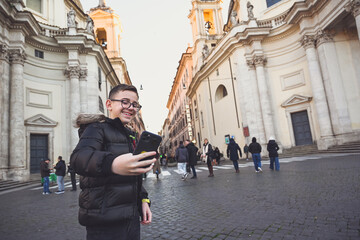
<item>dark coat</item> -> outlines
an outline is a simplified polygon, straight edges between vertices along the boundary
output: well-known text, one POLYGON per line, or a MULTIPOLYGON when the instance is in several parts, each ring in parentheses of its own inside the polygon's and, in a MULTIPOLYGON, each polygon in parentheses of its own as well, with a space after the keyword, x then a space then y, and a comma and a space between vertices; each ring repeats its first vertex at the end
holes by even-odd
POLYGON ((256 142, 256 138, 254 137, 253 136, 252 142, 249 146, 249 149, 248 149, 250 153, 254 154, 255 153, 261 153, 262 148, 260 144, 256 142))
POLYGON ((274 141, 276 140, 269 140, 269 141, 267 145, 267 150, 269 153, 269 157, 278 157, 278 152, 279 148, 276 142, 274 141))
MULTIPOLYGON (((212 146, 209 142, 208 145, 208 150, 207 152, 203 152, 203 155, 204 153, 207 157, 207 161, 212 161, 213 157, 213 151, 212 146)), ((204 143, 203 145, 203 149, 205 149, 206 145, 204 143)))
POLYGON ((188 151, 189 159, 189 164, 193 166, 196 165, 197 161, 197 155, 198 149, 194 144, 194 143, 190 142, 192 143, 189 143, 186 147, 188 151))
POLYGON ((42 178, 47 177, 51 176, 50 175, 50 171, 48 163, 44 162, 46 161, 44 160, 40 162, 40 168, 41 176, 42 178))
POLYGON ((213 150, 213 158, 217 160, 217 162, 220 158, 220 152, 218 148, 215 148, 214 152, 213 150))
POLYGON ((187 150, 182 143, 176 150, 176 153, 175 158, 177 161, 178 162, 182 163, 190 161, 189 160, 189 155, 187 150))
POLYGON ((235 139, 230 139, 230 142, 227 148, 227 154, 228 158, 230 155, 230 160, 234 161, 239 159, 238 150, 240 154, 240 157, 242 157, 242 154, 241 149, 238 144, 233 140, 235 139))
POLYGON ((131 137, 136 135, 124 126, 119 118, 113 119, 105 118, 101 115, 80 115, 76 123, 81 126, 79 130, 80 139, 78 144, 72 153, 70 161, 71 166, 80 177, 80 187, 82 190, 79 197, 79 221, 81 225, 88 226, 95 226, 113 224, 122 220, 133 218, 141 212, 141 200, 147 197, 147 193, 142 186, 142 176, 123 176, 112 173, 111 167, 114 159, 120 155, 133 152, 134 148, 132 142, 131 137))
POLYGON ((56 169, 55 174, 58 176, 65 176, 66 172, 66 168, 65 161, 63 160, 62 160, 58 161, 58 162, 54 168, 56 169))

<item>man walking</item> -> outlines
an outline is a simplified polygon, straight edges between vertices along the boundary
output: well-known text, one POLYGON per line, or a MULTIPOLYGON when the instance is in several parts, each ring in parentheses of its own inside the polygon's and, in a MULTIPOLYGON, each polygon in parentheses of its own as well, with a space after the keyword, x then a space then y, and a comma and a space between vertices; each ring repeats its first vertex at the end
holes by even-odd
POLYGON ((72 186, 72 190, 70 191, 75 191, 77 190, 76 181, 76 175, 75 170, 70 166, 72 165, 68 164, 68 173, 70 173, 71 180, 72 186))
POLYGON ((233 138, 232 139, 231 137, 230 142, 227 148, 227 155, 228 159, 230 156, 230 159, 233 163, 234 167, 236 171, 236 173, 239 173, 239 168, 238 161, 239 159, 238 150, 240 154, 240 157, 242 157, 242 153, 240 148, 238 144, 237 144, 233 138))
POLYGON ((178 164, 178 169, 182 175, 182 180, 186 180, 187 177, 189 173, 187 173, 186 169, 186 165, 189 161, 189 157, 188 150, 184 147, 183 142, 184 141, 180 141, 180 145, 176 150, 175 159, 177 160, 178 164))
POLYGON ((42 177, 44 181, 43 186, 43 195, 51 193, 49 189, 49 179, 50 173, 49 164, 50 160, 48 159, 46 159, 40 162, 40 164, 41 177, 42 177))
POLYGON ((261 156, 260 154, 262 149, 260 144, 256 142, 256 138, 254 137, 252 138, 252 142, 249 146, 249 151, 252 155, 252 158, 253 160, 256 173, 261 172, 262 172, 261 163, 261 156))
POLYGON ((66 167, 65 162, 66 161, 62 160, 62 156, 59 156, 58 159, 58 161, 55 167, 56 171, 55 173, 57 177, 58 191, 55 192, 55 194, 63 194, 64 192, 64 178, 66 171, 66 167))
POLYGON ((192 170, 193 174, 193 177, 192 175, 191 179, 195 179, 197 178, 197 174, 195 168, 195 167, 197 160, 197 154, 198 148, 194 145, 195 144, 189 141, 191 140, 186 140, 185 143, 188 152, 189 158, 189 165, 192 170))

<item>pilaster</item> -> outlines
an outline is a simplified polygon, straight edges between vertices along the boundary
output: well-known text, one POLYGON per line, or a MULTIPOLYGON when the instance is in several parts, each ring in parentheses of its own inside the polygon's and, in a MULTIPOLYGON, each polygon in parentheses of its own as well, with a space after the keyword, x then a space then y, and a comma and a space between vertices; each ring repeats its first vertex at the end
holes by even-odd
POLYGON ((21 49, 13 49, 9 51, 9 58, 11 66, 10 69, 10 116, 9 146, 10 171, 8 177, 14 179, 23 179, 24 170, 26 169, 25 158, 25 136, 24 113, 24 75, 23 77, 24 69, 24 63, 26 59, 25 52, 21 49))
POLYGON ((304 35, 300 42, 305 49, 308 65, 313 95, 314 100, 320 129, 320 138, 318 142, 318 149, 326 149, 331 146, 335 144, 331 123, 330 119, 329 108, 326 97, 325 90, 321 73, 320 65, 317 56, 315 46, 315 37, 312 35, 304 35))
POLYGON ((65 69, 64 74, 66 75, 70 82, 70 97, 71 101, 70 108, 70 121, 69 125, 71 126, 70 129, 70 146, 71 150, 74 149, 78 141, 78 135, 76 129, 72 126, 75 124, 73 124, 76 119, 76 118, 80 112, 80 85, 79 81, 80 75, 81 70, 79 66, 75 65, 77 66, 69 66, 65 69))
POLYGON ((252 116, 248 118, 249 120, 249 124, 255 123, 256 128, 249 128, 251 137, 255 137, 257 138, 259 143, 261 144, 265 144, 266 143, 266 139, 264 126, 263 115, 261 109, 260 97, 259 92, 255 63, 254 59, 247 59, 246 62, 249 68, 250 81, 249 84, 251 87, 250 97, 252 101, 252 105, 253 107, 252 112, 252 116))
POLYGON ((0 141, 0 168, 5 170, 8 166, 9 162, 9 120, 9 108, 10 104, 9 100, 10 74, 9 69, 10 71, 9 58, 9 50, 5 44, 0 44, 0 141))
POLYGON ((256 73, 258 84, 259 95, 262 115, 263 117, 265 132, 265 143, 271 137, 275 137, 274 125, 273 120, 271 106, 271 101, 269 93, 267 81, 266 80, 264 67, 267 61, 265 57, 262 55, 255 55, 253 59, 256 70, 256 73))
POLYGON ((80 90, 80 109, 82 113, 87 113, 88 111, 87 98, 88 100, 87 91, 87 69, 83 68, 80 71, 80 80, 79 84, 80 90))
POLYGON ((356 23, 357 29, 359 39, 360 41, 360 0, 351 0, 345 7, 346 11, 351 12, 353 15, 355 19, 356 23))
POLYGON ((340 71, 340 67, 338 61, 338 57, 333 39, 333 35, 328 31, 321 30, 317 32, 315 37, 318 55, 323 77, 326 94, 328 101, 332 125, 334 133, 337 137, 341 138, 340 134, 343 134, 352 132, 351 122, 350 117, 348 110, 348 106, 345 94, 346 94, 344 89, 342 76, 340 71))

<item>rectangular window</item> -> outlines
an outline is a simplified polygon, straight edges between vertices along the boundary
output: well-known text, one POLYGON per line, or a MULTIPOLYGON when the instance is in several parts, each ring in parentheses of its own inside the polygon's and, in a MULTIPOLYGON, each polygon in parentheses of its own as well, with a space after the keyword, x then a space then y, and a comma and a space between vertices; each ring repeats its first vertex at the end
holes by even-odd
POLYGON ((42 13, 42 0, 27 0, 26 3, 26 7, 36 11, 40 13, 42 13))
POLYGON ((44 59, 44 53, 45 52, 41 51, 35 49, 35 57, 37 57, 43 59, 44 59))
POLYGON ((98 67, 98 85, 100 92, 101 90, 102 78, 101 69, 102 68, 98 67))
POLYGON ((282 0, 266 0, 267 4, 267 7, 270 7, 275 4, 281 1, 282 0))

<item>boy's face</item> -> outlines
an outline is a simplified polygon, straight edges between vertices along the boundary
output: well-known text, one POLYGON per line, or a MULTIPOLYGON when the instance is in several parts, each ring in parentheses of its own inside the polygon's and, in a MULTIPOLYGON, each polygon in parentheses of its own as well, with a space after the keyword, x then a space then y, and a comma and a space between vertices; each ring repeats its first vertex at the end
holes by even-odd
MULTIPOLYGON (((106 106, 109 111, 109 116, 111 119, 120 118, 121 122, 125 124, 129 123, 136 115, 137 111, 131 104, 129 108, 122 107, 126 104, 124 104, 120 101, 113 101, 109 99, 106 102, 106 106)), ((111 98, 114 100, 123 100, 131 103, 138 102, 138 98, 136 93, 132 91, 121 91, 117 93, 111 98)))

